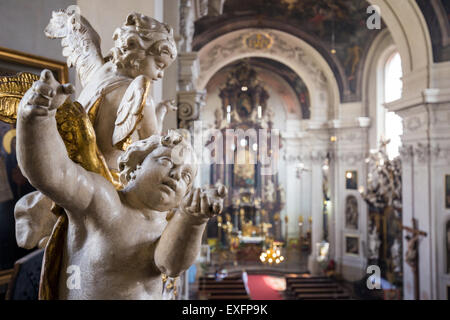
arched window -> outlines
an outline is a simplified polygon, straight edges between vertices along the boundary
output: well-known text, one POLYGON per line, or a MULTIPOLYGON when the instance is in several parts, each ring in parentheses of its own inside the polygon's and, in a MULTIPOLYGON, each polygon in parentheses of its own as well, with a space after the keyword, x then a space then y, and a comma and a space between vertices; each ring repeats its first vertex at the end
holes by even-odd
MULTIPOLYGON (((401 98, 402 92, 402 72, 401 59, 399 53, 395 52, 386 61, 384 73, 384 103, 388 103, 401 98)), ((384 137, 391 140, 387 147, 387 152, 390 159, 392 159, 399 155, 399 148, 401 145, 401 141, 400 137, 403 132, 403 127, 401 118, 393 112, 388 112, 386 109, 384 120, 385 121, 384 128, 384 137)))

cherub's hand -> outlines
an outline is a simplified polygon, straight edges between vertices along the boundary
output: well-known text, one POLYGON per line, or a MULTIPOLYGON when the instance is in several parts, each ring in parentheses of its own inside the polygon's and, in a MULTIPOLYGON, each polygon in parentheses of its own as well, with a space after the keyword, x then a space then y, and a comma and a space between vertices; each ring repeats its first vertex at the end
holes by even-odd
POLYGON ((204 223, 207 222, 209 218, 213 217, 221 213, 223 209, 223 200, 227 194, 227 188, 223 185, 220 184, 213 188, 208 188, 204 189, 198 188, 193 189, 187 197, 183 201, 181 205, 181 210, 188 215, 194 218, 200 223, 204 223))
POLYGON ((41 116, 48 115, 64 103, 68 96, 74 92, 74 87, 70 84, 61 85, 54 77, 50 70, 45 69, 41 73, 40 79, 34 83, 24 96, 21 103, 24 105, 25 111, 30 114, 43 115, 41 116))

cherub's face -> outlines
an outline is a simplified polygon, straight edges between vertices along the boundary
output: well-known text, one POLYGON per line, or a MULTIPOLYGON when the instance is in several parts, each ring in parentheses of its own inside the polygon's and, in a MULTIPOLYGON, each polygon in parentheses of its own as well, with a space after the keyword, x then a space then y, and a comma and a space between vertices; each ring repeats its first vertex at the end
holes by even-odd
POLYGON ((170 66, 173 60, 170 56, 166 54, 160 55, 149 55, 142 61, 141 68, 141 73, 144 75, 149 77, 152 81, 156 81, 164 76, 164 70, 169 66, 170 66))
POLYGON ((166 211, 178 206, 191 187, 196 174, 196 168, 194 164, 187 163, 187 160, 190 155, 186 151, 180 164, 175 164, 171 158, 172 149, 166 147, 160 146, 147 156, 136 173, 136 177, 132 184, 133 192, 135 192, 139 200, 151 209, 161 211, 166 211))

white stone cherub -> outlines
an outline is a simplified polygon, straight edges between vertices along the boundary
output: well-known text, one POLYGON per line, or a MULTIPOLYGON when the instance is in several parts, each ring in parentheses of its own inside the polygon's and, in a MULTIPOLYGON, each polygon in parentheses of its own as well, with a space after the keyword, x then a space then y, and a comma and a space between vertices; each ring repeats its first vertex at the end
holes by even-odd
MULTIPOLYGON (((163 119, 168 109, 176 110, 172 101, 162 102, 155 108, 150 92, 151 83, 163 77, 164 71, 176 58, 177 52, 171 27, 152 18, 136 13, 129 14, 125 23, 114 31, 115 47, 110 50, 110 54, 104 59, 101 54, 99 37, 88 21, 74 10, 55 10, 45 32, 48 37, 62 39, 63 53, 70 67, 75 67, 83 89, 77 99, 89 115, 95 131, 97 145, 109 168, 113 173, 118 171, 117 160, 123 154, 125 147, 133 141, 147 138, 154 134, 161 134, 163 119)), ((54 215, 50 212, 51 202, 46 200, 39 192, 33 192, 22 198, 16 206, 15 214, 16 222, 16 236, 19 246, 30 249, 36 246, 45 247, 55 221, 54 215)))
POLYGON ((70 91, 56 81, 49 70, 42 72, 41 78, 24 96, 19 107, 17 123, 17 154, 19 165, 31 184, 65 210, 69 221, 58 286, 58 299, 162 299, 161 273, 174 277, 189 267, 194 261, 200 249, 201 237, 208 219, 222 211, 226 188, 221 186, 214 190, 191 189, 197 170, 192 146, 174 131, 163 137, 158 135, 133 143, 119 159, 120 178, 126 183, 124 190, 117 191, 110 182, 100 175, 86 170, 69 159, 64 143, 58 133, 55 117, 56 110, 70 91), (79 287, 69 288, 67 281, 70 275, 66 271, 68 267, 79 268, 79 287), (168 223, 165 212, 175 209, 175 214, 168 223))
POLYGON ((163 120, 168 109, 177 110, 172 101, 165 101, 155 106, 150 93, 151 83, 163 77, 164 71, 176 59, 177 51, 171 27, 152 18, 138 13, 129 14, 124 24, 115 30, 113 37, 115 45, 104 59, 101 53, 99 36, 86 19, 75 10, 66 10, 53 11, 52 17, 45 31, 46 37, 62 39, 63 53, 70 67, 75 67, 83 89, 77 99, 91 117, 97 137, 97 143, 110 169, 116 169, 117 159, 131 142, 149 137, 153 134, 161 134, 163 120))

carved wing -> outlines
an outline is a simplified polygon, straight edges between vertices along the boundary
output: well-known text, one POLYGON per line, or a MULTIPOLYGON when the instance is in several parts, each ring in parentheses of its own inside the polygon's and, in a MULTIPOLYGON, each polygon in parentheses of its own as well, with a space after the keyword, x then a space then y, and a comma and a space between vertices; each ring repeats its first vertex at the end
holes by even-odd
POLYGON ((65 103, 57 109, 56 118, 58 130, 64 142, 70 158, 74 162, 79 164, 86 170, 100 174, 112 183, 117 189, 121 189, 121 185, 113 175, 109 169, 103 156, 98 148, 96 141, 96 137, 94 129, 89 117, 82 106, 77 102, 72 102, 68 98, 65 103))
MULTIPOLYGON (((83 107, 77 102, 72 102, 68 98, 65 103, 56 111, 56 118, 58 130, 65 144, 69 156, 71 160, 79 164, 86 170, 100 174, 108 180, 118 189, 121 187, 118 179, 113 176, 109 169, 103 156, 99 150, 96 141, 95 131, 91 122, 83 107)), ((15 123, 17 119, 17 112, 19 103, 25 93, 39 77, 33 74, 27 73, 21 73, 16 76, 0 77, 0 120, 9 123, 15 123)))
POLYGON ((91 76, 103 65, 104 61, 102 57, 100 46, 100 37, 85 18, 78 13, 77 10, 70 10, 70 6, 68 9, 64 10, 53 11, 51 19, 44 32, 47 37, 54 39, 62 39, 61 44, 63 48, 62 55, 67 58, 67 65, 71 67, 75 66, 80 80, 83 87, 88 83, 91 76))
POLYGON ((27 90, 31 87, 33 83, 39 79, 39 76, 29 73, 21 73, 16 76, 8 76, 0 77, 0 121, 6 122, 12 124, 16 122, 17 118, 17 113, 19 104, 23 96, 27 90))
POLYGON ((128 87, 123 97, 117 112, 117 118, 116 116, 115 126, 112 138, 112 142, 113 146, 117 146, 121 149, 125 149, 128 139, 134 131, 142 118, 142 113, 150 87, 150 80, 144 76, 137 76, 128 87))

